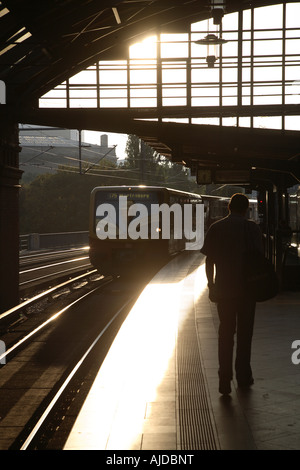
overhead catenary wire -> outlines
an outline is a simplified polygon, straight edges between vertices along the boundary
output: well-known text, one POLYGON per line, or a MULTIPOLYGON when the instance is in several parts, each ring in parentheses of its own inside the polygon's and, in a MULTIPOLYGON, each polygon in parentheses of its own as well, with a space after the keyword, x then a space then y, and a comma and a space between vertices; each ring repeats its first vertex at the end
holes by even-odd
MULTIPOLYGON (((113 169, 103 170, 101 167, 101 173, 86 173, 87 176, 95 176, 104 178, 119 179, 119 180, 132 182, 133 181, 140 182, 140 178, 133 177, 127 177, 123 174, 127 172, 139 174, 139 169, 113 169), (119 175, 109 175, 102 173, 103 171, 112 172, 116 173, 117 172, 123 173, 119 175)), ((46 168, 50 170, 67 173, 78 174, 78 169, 74 167, 64 168, 56 168, 43 166, 43 168, 46 168)), ((177 180, 173 180, 171 184, 186 184, 186 181, 177 180)), ((168 179, 159 182, 160 184, 164 184, 168 183, 168 179)), ((152 172, 146 172, 145 175, 154 176, 152 172)), ((39 165, 35 165, 29 164, 30 166, 39 167, 39 165)), ((53 162, 49 162, 50 164, 53 162)), ((171 178, 174 179, 174 177, 171 178)))
MULTIPOLYGON (((61 153, 56 153, 48 151, 51 150, 56 147, 52 146, 49 146, 49 148, 41 152, 40 149, 37 149, 33 147, 26 147, 26 149, 39 152, 38 155, 35 155, 25 162, 20 162, 20 167, 21 165, 23 166, 30 161, 31 161, 44 154, 50 155, 56 157, 63 158, 71 160, 78 161, 78 158, 72 157, 69 156, 61 153)), ((82 163, 90 164, 91 162, 87 160, 82 160, 82 163)), ((99 152, 93 151, 89 151, 98 156, 99 156, 99 152)), ((86 147, 85 150, 86 152, 86 147)))
POLYGON ((108 155, 111 151, 117 147, 117 145, 114 145, 113 148, 109 149, 97 162, 90 165, 91 166, 87 168, 83 173, 84 174, 88 172, 92 167, 98 164, 99 164, 100 161, 108 155))

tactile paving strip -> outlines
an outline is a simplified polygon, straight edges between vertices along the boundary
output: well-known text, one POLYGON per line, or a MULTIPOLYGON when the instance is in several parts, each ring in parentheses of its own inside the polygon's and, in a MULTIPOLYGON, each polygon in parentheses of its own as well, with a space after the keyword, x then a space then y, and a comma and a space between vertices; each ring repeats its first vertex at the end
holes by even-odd
POLYGON ((202 367, 194 316, 194 308, 191 308, 189 315, 184 320, 178 332, 177 345, 177 403, 178 411, 177 416, 179 428, 179 447, 183 450, 215 450, 219 449, 219 445, 217 437, 209 399, 207 393, 206 385, 202 367))

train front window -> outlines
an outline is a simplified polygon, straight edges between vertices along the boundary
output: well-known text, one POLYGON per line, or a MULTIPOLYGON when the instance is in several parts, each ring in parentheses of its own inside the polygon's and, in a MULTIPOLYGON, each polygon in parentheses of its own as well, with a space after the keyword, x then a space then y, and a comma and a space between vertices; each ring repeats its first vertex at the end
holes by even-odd
POLYGON ((99 191, 95 197, 95 231, 98 223, 103 219, 109 217, 108 211, 99 210, 102 208, 112 208, 112 213, 116 221, 110 220, 111 225, 115 223, 116 238, 118 238, 120 229, 120 222, 126 221, 127 225, 136 219, 140 219, 138 221, 141 226, 147 226, 147 231, 150 224, 148 224, 151 213, 151 204, 156 204, 160 203, 159 198, 157 193, 153 191, 110 191, 99 191), (137 205, 140 204, 142 211, 137 210, 135 215, 127 215, 133 205, 137 205), (103 206, 104 204, 109 206, 103 206))

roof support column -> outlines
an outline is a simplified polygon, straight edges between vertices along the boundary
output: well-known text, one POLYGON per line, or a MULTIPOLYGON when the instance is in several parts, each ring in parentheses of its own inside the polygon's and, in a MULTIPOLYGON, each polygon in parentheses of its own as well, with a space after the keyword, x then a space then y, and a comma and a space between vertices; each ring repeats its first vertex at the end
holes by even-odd
POLYGON ((19 303, 19 186, 19 180, 22 174, 18 167, 19 155, 18 124, 11 121, 3 114, 0 118, 0 261, 0 312, 5 311, 19 303))

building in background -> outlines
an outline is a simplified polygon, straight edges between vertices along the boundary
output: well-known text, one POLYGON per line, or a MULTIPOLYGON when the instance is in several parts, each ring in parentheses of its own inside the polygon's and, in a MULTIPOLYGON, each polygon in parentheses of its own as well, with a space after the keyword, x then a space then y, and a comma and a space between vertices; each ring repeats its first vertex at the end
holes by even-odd
POLYGON ((23 171, 22 182, 29 182, 39 175, 46 173, 54 173, 63 168, 70 171, 77 172, 83 171, 91 165, 97 164, 99 161, 117 164, 116 145, 108 146, 108 135, 99 133, 99 145, 85 142, 85 135, 84 131, 48 127, 28 125, 20 125, 19 130, 19 139, 21 150, 19 157, 20 159, 20 169, 23 171))

